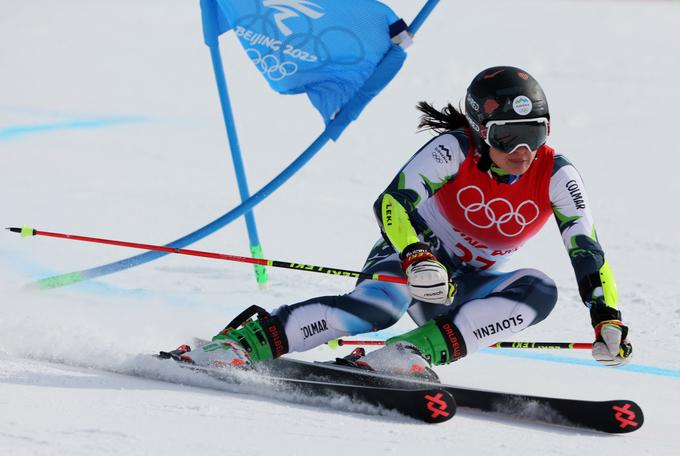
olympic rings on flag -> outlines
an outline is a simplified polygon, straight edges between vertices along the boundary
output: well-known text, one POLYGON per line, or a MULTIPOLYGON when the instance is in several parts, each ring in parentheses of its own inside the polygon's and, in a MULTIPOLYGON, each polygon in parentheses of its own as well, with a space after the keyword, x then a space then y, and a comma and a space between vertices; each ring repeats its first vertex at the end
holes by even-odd
POLYGON ((249 48, 246 52, 258 69, 269 79, 273 81, 279 81, 294 74, 298 71, 298 66, 296 63, 288 61, 279 61, 278 57, 272 54, 262 55, 257 49, 249 48))

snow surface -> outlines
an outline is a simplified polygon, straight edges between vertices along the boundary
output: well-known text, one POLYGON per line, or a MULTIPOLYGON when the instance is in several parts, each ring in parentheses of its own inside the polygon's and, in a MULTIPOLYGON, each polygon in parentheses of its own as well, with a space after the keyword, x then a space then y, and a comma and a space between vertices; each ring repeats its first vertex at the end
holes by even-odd
MULTIPOLYGON (((248 265, 174 256, 77 286, 40 293, 26 286, 41 277, 95 266, 139 252, 127 249, 44 238, 23 239, 7 232, 0 235, 0 455, 187 454, 458 454, 521 455, 679 454, 680 296, 676 286, 680 253, 678 202, 680 182, 676 177, 680 2, 655 1, 482 0, 443 1, 418 36, 403 71, 342 136, 255 210, 266 257, 357 270, 378 233, 371 211, 372 202, 401 165, 429 136, 415 133, 417 100, 458 103, 470 79, 483 67, 505 63, 524 67, 540 80, 549 96, 553 122, 551 144, 575 162, 588 185, 600 237, 617 277, 624 319, 630 325, 636 356, 629 368, 619 369, 596 367, 587 353, 537 353, 489 350, 437 370, 444 381, 466 386, 587 399, 635 399, 646 412, 646 427, 631 435, 613 436, 524 423, 464 409, 449 423, 430 427, 396 416, 356 414, 348 403, 335 412, 298 404, 295 396, 279 401, 243 394, 209 382, 189 387, 156 380, 194 381, 170 364, 157 362, 143 355, 176 346, 194 336, 210 337, 243 308, 254 303, 269 308, 319 295, 342 293, 352 288, 352 280, 273 269, 268 291, 259 291, 248 265)), ((0 226, 32 225, 39 229, 152 243, 170 242, 228 211, 239 202, 207 50, 202 42, 198 1, 162 0, 102 2, 1 0, 0 23, 0 226)), ((280 97, 271 91, 230 35, 222 40, 227 74, 252 191, 262 187, 321 131, 323 124, 304 97, 280 97)), ((536 266, 559 282, 560 303, 548 320, 518 336, 526 340, 591 341, 591 330, 557 228, 552 223, 522 250, 511 267, 536 266)), ((244 224, 239 220, 192 248, 248 255, 244 224)), ((386 2, 405 18, 411 18, 422 2, 403 0, 386 2)), ((327 360, 337 354, 323 346, 296 357, 327 360)), ((413 327, 406 317, 385 335, 413 327)))

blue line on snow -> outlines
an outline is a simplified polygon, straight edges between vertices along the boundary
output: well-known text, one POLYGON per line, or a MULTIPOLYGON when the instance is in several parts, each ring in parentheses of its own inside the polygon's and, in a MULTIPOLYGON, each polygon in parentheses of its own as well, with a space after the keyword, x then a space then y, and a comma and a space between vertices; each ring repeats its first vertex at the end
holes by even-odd
POLYGON ((5 141, 15 139, 19 137, 40 133, 64 130, 73 130, 99 128, 117 125, 139 123, 148 121, 148 119, 140 117, 110 117, 111 118, 76 119, 67 121, 29 125, 23 125, 0 128, 0 141, 5 141))
MULTIPOLYGON (((588 359, 580 359, 543 352, 541 353, 531 352, 526 349, 508 349, 484 348, 479 351, 483 354, 519 358, 558 363, 601 368, 607 368, 594 360, 588 359)), ((680 378, 680 370, 637 364, 627 364, 627 365, 616 367, 615 370, 620 370, 637 373, 675 378, 680 378)), ((362 335, 360 338, 370 340, 383 340, 397 335, 400 333, 388 330, 372 334, 362 335)))
MULTIPOLYGON (((510 349, 504 349, 486 348, 479 351, 482 353, 500 356, 504 356, 560 363, 593 367, 606 367, 593 360, 575 358, 545 353, 532 353, 510 349)), ((616 367, 615 369, 624 371, 677 378, 680 377, 680 370, 669 369, 637 364, 627 364, 627 365, 616 367)))

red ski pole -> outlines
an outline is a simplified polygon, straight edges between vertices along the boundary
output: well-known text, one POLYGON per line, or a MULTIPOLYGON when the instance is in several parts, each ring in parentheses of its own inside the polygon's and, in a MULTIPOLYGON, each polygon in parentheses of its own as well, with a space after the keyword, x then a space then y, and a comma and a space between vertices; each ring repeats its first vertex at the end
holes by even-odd
POLYGON ((372 274, 356 271, 333 268, 325 266, 316 266, 299 263, 238 256, 220 253, 170 247, 165 246, 91 237, 69 234, 42 231, 25 226, 21 228, 13 227, 6 228, 11 232, 20 233, 22 237, 43 236, 95 243, 120 246, 153 251, 161 251, 170 253, 208 258, 282 268, 321 273, 332 275, 366 279, 403 284, 407 283, 407 278, 381 274, 372 274))
MULTIPOLYGON (((488 347, 490 348, 504 348, 527 349, 592 349, 592 343, 562 342, 499 342, 488 347)), ((359 345, 384 345, 386 341, 370 340, 355 340, 336 339, 326 342, 328 346, 334 349, 341 346, 350 345, 354 346, 359 345)))

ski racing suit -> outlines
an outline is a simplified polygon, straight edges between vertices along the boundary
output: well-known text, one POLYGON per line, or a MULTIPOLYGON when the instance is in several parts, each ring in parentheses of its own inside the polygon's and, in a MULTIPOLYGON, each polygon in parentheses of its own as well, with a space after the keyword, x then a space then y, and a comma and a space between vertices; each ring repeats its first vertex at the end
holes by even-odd
POLYGON ((504 175, 498 168, 483 172, 478 167, 479 154, 475 153, 466 130, 460 129, 434 137, 410 159, 375 203, 374 208, 383 236, 373 247, 363 267, 363 272, 404 276, 399 255, 408 244, 427 242, 437 259, 446 266, 457 288, 452 305, 423 303, 412 298, 406 285, 360 279, 354 290, 344 295, 319 297, 295 304, 278 307, 273 313, 281 319, 288 341, 289 351, 305 351, 335 338, 380 330, 393 325, 406 311, 418 325, 446 313, 457 329, 461 351, 458 358, 505 339, 547 317, 557 301, 557 288, 550 278, 538 270, 528 269, 501 272, 500 267, 554 215, 573 266, 582 299, 588 305, 612 291, 613 279, 596 235, 583 182, 575 167, 565 158, 546 145, 540 147, 529 170, 521 176, 504 175), (611 279, 603 289, 602 274, 611 279))

